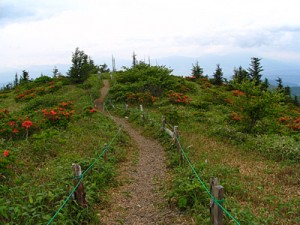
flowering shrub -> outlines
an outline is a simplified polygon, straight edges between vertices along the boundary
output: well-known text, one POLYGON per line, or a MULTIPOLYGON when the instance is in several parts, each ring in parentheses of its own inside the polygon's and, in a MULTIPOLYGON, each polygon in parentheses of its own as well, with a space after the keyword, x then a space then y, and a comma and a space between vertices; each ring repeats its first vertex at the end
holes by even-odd
POLYGON ((241 120, 241 117, 237 114, 239 113, 233 112, 232 112, 230 116, 231 121, 235 121, 236 122, 241 120))
POLYGON ((245 93, 239 90, 232 90, 232 92, 233 96, 237 96, 237 97, 245 95, 245 93))
POLYGON ((36 94, 34 92, 33 94, 33 89, 29 90, 24 92, 25 93, 18 94, 15 98, 16 102, 21 101, 28 101, 32 99, 36 98, 36 94))
POLYGON ((126 102, 132 104, 139 103, 137 104, 153 105, 153 104, 157 99, 157 97, 152 96, 150 92, 142 93, 136 93, 129 92, 131 93, 127 93, 126 98, 126 102))
POLYGON ((0 119, 2 119, 9 116, 9 110, 5 109, 1 109, 0 112, 0 119))
POLYGON ((11 169, 14 162, 15 158, 11 153, 11 151, 6 149, 7 150, 1 151, 0 150, 1 155, 0 156, 0 180, 3 179, 7 178, 7 175, 10 175, 12 173, 11 169))
POLYGON ((21 93, 20 94, 18 90, 15 92, 19 94, 15 97, 16 102, 23 101, 28 101, 32 99, 36 98, 37 95, 43 95, 47 94, 52 93, 57 90, 61 87, 61 83, 59 81, 58 83, 54 82, 49 82, 46 87, 39 87, 35 89, 33 88, 25 91, 21 93))
POLYGON ((71 102, 61 102, 63 103, 59 103, 57 107, 49 109, 43 109, 42 112, 44 116, 44 120, 46 123, 47 124, 51 126, 61 126, 65 127, 70 120, 72 115, 74 115, 75 111, 72 108, 73 103, 71 102))
POLYGON ((95 113, 99 111, 95 108, 90 106, 84 108, 84 113, 85 115, 90 117, 91 116, 95 113))
POLYGON ((32 122, 26 116, 26 119, 22 118, 20 118, 10 115, 9 111, 7 110, 0 110, 0 138, 3 138, 4 140, 8 140, 16 138, 24 137, 25 135, 28 136, 28 129, 32 126, 32 122))
POLYGON ((282 124, 283 124, 291 129, 296 131, 300 131, 300 116, 296 118, 294 118, 290 116, 286 116, 279 118, 279 123, 282 124))
POLYGON ((168 97, 170 102, 173 103, 180 103, 187 104, 191 102, 191 100, 188 96, 183 94, 184 93, 179 93, 175 92, 172 90, 171 90, 167 93, 167 97, 168 97))
POLYGON ((29 129, 32 125, 32 123, 29 119, 28 121, 28 117, 27 120, 26 120, 22 123, 22 127, 25 129, 26 133, 26 139, 28 139, 29 129))
POLYGON ((226 98, 228 99, 225 99, 225 103, 226 102, 231 105, 233 105, 234 101, 234 100, 230 98, 226 98))
POLYGON ((26 120, 22 123, 22 127, 26 129, 27 130, 32 126, 32 122, 30 120, 26 120))

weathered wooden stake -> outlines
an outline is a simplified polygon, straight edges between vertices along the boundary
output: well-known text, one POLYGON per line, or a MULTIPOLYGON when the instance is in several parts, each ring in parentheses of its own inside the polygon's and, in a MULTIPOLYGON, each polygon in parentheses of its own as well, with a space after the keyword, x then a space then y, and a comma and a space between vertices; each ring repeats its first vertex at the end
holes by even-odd
POLYGON ((177 142, 178 132, 178 126, 174 126, 173 135, 173 142, 176 143, 177 142))
POLYGON ((144 113, 141 115, 144 125, 146 121, 146 119, 144 113))
POLYGON ((180 156, 180 163, 183 164, 184 160, 184 159, 180 146, 178 142, 178 126, 174 126, 173 139, 173 141, 177 148, 178 152, 180 156))
MULTIPOLYGON (((210 206, 210 223, 214 225, 223 225, 223 211, 220 206, 216 203, 215 203, 213 199, 211 199, 210 206)), ((210 192, 214 197, 217 200, 223 200, 224 198, 224 190, 223 186, 219 185, 219 183, 218 178, 210 178, 210 192)), ((224 203, 220 202, 221 205, 224 205, 222 204, 224 203)))
POLYGON ((113 105, 111 100, 109 100, 109 102, 113 109, 115 109, 115 106, 113 105))
POLYGON ((162 116, 162 124, 161 131, 164 131, 165 127, 166 119, 165 121, 165 116, 162 116))
POLYGON ((128 109, 128 104, 125 104, 125 110, 127 113, 128 109))
POLYGON ((143 105, 140 105, 140 111, 143 112, 143 105))
POLYGON ((104 160, 106 163, 107 159, 107 151, 106 147, 107 149, 107 144, 105 142, 104 147, 105 151, 104 156, 104 160))
POLYGON ((78 182, 80 182, 80 183, 74 193, 75 200, 76 200, 79 205, 83 207, 87 207, 87 205, 86 194, 84 190, 84 186, 82 182, 79 181, 81 181, 81 177, 82 173, 81 170, 81 166, 79 164, 75 163, 73 163, 72 166, 74 173, 74 187, 77 186, 78 182))

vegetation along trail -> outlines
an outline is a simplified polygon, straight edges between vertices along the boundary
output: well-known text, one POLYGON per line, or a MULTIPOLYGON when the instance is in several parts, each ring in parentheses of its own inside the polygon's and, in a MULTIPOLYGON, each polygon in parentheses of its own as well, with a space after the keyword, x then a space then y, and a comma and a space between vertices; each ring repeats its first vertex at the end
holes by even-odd
MULTIPOLYGON (((164 151, 163 147, 155 140, 142 136, 137 130, 133 129, 125 119, 114 117, 112 117, 115 122, 122 126, 123 130, 127 132, 134 141, 138 150, 137 156, 132 158, 137 159, 133 162, 126 162, 121 166, 119 178, 122 185, 113 190, 111 194, 111 208, 102 210, 100 214, 101 218, 102 224, 187 224, 194 224, 194 222, 182 215, 177 211, 171 208, 167 205, 167 201, 164 197, 163 189, 162 185, 167 178, 167 174, 164 151)), ((109 82, 104 79, 104 86, 101 91, 101 97, 95 101, 96 106, 99 110, 103 110, 103 104, 105 96, 108 92, 109 86, 109 82)))

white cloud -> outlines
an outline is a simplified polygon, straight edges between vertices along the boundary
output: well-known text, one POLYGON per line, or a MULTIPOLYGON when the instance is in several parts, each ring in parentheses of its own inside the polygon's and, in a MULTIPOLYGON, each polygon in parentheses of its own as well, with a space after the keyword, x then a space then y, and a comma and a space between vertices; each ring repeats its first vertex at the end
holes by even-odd
POLYGON ((268 57, 279 57, 294 60, 300 60, 299 42, 300 15, 298 11, 298 0, 281 1, 261 0, 218 0, 210 1, 188 0, 175 0, 171 1, 161 0, 69 0, 65 1, 49 0, 45 1, 27 0, 22 1, 10 0, 1 0, 0 8, 7 8, 13 13, 23 10, 24 14, 20 13, 14 17, 10 14, 0 16, 0 54, 2 65, 7 67, 48 64, 69 63, 72 51, 78 46, 93 57, 110 57, 112 53, 118 57, 129 58, 134 50, 139 55, 156 58, 174 55, 180 55, 193 57, 210 53, 221 54, 225 55, 230 53, 249 52, 268 57))

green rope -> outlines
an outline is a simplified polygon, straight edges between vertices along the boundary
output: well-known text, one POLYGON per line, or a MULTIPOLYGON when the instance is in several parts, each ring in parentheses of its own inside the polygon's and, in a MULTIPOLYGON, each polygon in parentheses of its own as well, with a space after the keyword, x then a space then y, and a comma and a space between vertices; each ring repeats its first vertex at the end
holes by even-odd
POLYGON ((69 195, 65 200, 58 210, 56 212, 52 218, 51 218, 47 224, 47 225, 51 224, 56 217, 59 213, 64 207, 67 203, 78 187, 84 178, 84 177, 86 174, 94 165, 105 153, 114 141, 121 131, 121 128, 119 128, 118 132, 113 138, 110 143, 106 146, 102 152, 93 162, 80 176, 76 176, 73 178, 80 178, 78 182, 74 188, 70 193, 69 195))
POLYGON ((113 117, 106 106, 106 105, 107 104, 103 103, 104 104, 104 108, 108 113, 112 120, 113 117))
POLYGON ((217 205, 237 224, 240 225, 240 224, 224 207, 219 203, 224 201, 224 199, 218 200, 212 195, 206 186, 204 182, 203 182, 193 166, 184 150, 181 145, 177 137, 176 138, 176 139, 183 155, 184 155, 185 160, 187 161, 190 167, 194 173, 196 177, 201 184, 204 188, 205 190, 210 196, 217 205))
MULTIPOLYGON (((196 171, 194 167, 190 161, 187 155, 181 145, 177 136, 176 139, 178 143, 182 153, 183 154, 185 159, 188 163, 190 167, 194 173, 196 177, 201 184, 204 188, 205 190, 217 205, 237 224, 240 225, 240 224, 224 207, 220 204, 222 203, 226 200, 223 199, 219 200, 214 197, 210 192, 203 181, 202 181, 200 177, 196 171)), ((157 124, 162 128, 162 125, 161 125, 155 121, 154 123, 157 124)), ((170 126, 167 122, 166 125, 168 125, 170 126)))

